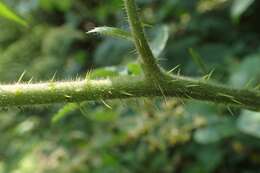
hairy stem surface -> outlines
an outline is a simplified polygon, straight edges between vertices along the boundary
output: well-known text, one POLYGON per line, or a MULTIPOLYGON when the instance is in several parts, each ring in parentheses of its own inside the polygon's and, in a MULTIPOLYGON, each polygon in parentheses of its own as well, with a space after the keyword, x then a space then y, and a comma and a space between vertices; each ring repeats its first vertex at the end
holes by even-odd
POLYGON ((0 85, 0 107, 15 106, 21 106, 41 104, 47 104, 85 101, 109 99, 122 99, 126 98, 149 97, 165 96, 168 97, 176 97, 206 101, 244 108, 260 111, 260 92, 255 91, 232 89, 222 86, 210 84, 200 81, 196 81, 186 78, 174 77, 171 79, 162 81, 159 88, 149 83, 141 77, 127 77, 127 76, 113 79, 95 80, 86 80, 66 82, 55 82, 35 84, 24 84, 4 85, 0 85))
POLYGON ((157 63, 146 39, 141 22, 139 18, 136 5, 135 0, 124 0, 125 7, 127 14, 129 24, 131 29, 131 33, 134 39, 135 45, 136 48, 140 56, 142 61, 141 63, 146 77, 151 78, 151 77, 156 79, 158 79, 165 75, 163 75, 161 70, 157 63))
POLYGON ((142 60, 142 66, 145 74, 145 78, 141 77, 124 76, 112 79, 94 80, 66 81, 68 82, 55 82, 32 84, 24 84, 0 85, 0 107, 17 106, 60 103, 73 102, 80 102, 90 100, 118 99, 144 97, 155 97, 160 96, 193 99, 217 103, 260 111, 260 91, 252 90, 247 90, 233 89, 228 87, 215 84, 211 84, 202 80, 195 80, 183 77, 169 75, 164 72, 156 62, 145 36, 137 11, 137 8, 134 0, 124 0, 132 35, 135 41, 135 45, 142 60))

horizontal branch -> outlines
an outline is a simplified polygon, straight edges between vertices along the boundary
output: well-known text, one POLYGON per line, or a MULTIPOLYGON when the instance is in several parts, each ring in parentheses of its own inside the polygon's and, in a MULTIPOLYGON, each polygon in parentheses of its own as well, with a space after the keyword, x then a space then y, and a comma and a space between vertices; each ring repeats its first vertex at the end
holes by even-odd
POLYGON ((197 81, 187 78, 177 77, 175 76, 166 80, 166 79, 155 85, 141 77, 135 77, 125 76, 119 78, 96 80, 86 80, 62 82, 54 82, 34 84, 24 84, 0 85, 0 107, 33 105, 40 104, 51 104, 56 103, 77 102, 95 100, 118 99, 145 97, 155 97, 160 96, 186 98, 206 101, 244 108, 260 111, 260 92, 256 91, 232 89, 227 87, 208 83, 199 80, 197 81))

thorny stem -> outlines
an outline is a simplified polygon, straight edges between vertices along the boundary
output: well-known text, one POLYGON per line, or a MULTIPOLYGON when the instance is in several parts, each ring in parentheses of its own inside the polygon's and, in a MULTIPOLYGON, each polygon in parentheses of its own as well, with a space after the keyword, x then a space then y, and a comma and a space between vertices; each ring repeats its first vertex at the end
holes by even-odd
MULTIPOLYGON (((34 84, 24 84, 4 85, 0 85, 0 107, 33 105, 40 104, 46 104, 87 101, 109 99, 119 99, 143 97, 153 97, 162 96, 161 90, 157 87, 149 83, 142 77, 137 77, 125 76, 111 79, 95 80, 86 80, 62 82, 54 82, 34 84)), ((222 86, 214 84, 210 84, 203 81, 196 81, 188 78, 178 77, 174 76, 172 80, 163 80, 160 84, 164 91, 165 97, 175 97, 200 100, 212 102, 227 105, 240 107, 258 111, 260 111, 260 92, 256 91, 232 89, 222 86)))
POLYGON ((141 63, 146 77, 154 79, 159 79, 163 77, 165 77, 164 76, 161 69, 157 63, 155 58, 151 50, 144 34, 144 31, 138 15, 137 9, 136 5, 135 0, 124 0, 124 3, 127 14, 129 24, 131 29, 131 33, 134 39, 135 45, 136 48, 141 58, 141 63))
POLYGON ((165 73, 156 62, 156 61, 146 40, 140 20, 138 18, 135 1, 133 0, 124 0, 125 6, 127 12, 132 34, 134 38, 136 47, 142 59, 142 64, 145 74, 145 78, 143 77, 124 76, 110 79, 96 80, 91 80, 87 79, 83 80, 62 82, 52 82, 32 84, 21 84, 17 83, 12 85, 0 85, 0 107, 36 105, 72 102, 78 102, 94 100, 117 99, 145 97, 158 97, 156 96, 174 97, 199 100, 222 104, 228 106, 235 106, 252 110, 260 111, 260 91, 254 90, 233 89, 229 87, 210 83, 203 80, 196 80, 188 78, 176 76, 171 76, 165 73))

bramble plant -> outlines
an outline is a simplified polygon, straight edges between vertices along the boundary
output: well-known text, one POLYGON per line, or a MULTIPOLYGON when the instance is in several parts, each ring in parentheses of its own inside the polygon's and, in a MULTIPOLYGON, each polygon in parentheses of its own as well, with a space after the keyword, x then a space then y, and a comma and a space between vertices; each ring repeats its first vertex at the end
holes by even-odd
MULTIPOLYGON (((210 80, 212 72, 200 79, 194 79, 171 74, 175 69, 168 72, 159 65, 156 58, 159 55, 151 49, 144 32, 143 26, 140 20, 136 4, 134 0, 124 0, 124 5, 127 15, 128 21, 130 28, 130 33, 121 29, 110 27, 101 27, 95 28, 87 33, 97 33, 128 40, 133 42, 138 53, 139 60, 143 73, 141 76, 125 76, 102 79, 91 79, 91 72, 87 74, 85 79, 81 79, 74 81, 70 81, 60 82, 52 80, 48 82, 40 83, 21 83, 22 75, 16 84, 0 85, 0 107, 19 106, 73 102, 79 102, 91 100, 100 100, 103 102, 108 99, 120 99, 144 97, 177 97, 181 98, 206 101, 215 103, 258 111, 260 110, 260 92, 256 89, 237 89, 215 83, 210 80)), ((13 19, 24 25, 26 24, 22 20, 7 13, 13 19)), ((197 60, 198 64, 203 64, 198 56, 192 56, 197 60)), ((191 54, 195 53, 191 49, 191 54)))

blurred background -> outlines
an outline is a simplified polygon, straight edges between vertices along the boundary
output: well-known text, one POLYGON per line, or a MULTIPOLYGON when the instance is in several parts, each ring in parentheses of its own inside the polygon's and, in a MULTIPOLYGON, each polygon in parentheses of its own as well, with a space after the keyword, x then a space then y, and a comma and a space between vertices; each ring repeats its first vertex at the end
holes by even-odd
MULTIPOLYGON (((260 113, 211 104, 173 98, 165 99, 143 99, 119 100, 100 102, 87 102, 79 104, 61 104, 45 106, 2 108, 0 112, 0 173, 118 173, 146 172, 185 173, 260 173, 260 113)), ((23 27, 11 21, 0 18, 0 83, 15 83, 25 70, 23 81, 28 81, 33 77, 32 82, 47 81, 55 76, 55 80, 69 80, 84 77, 90 70, 93 78, 104 78, 108 76, 127 75, 140 75, 140 68, 137 64, 133 45, 123 40, 102 37, 98 35, 88 35, 84 33, 96 26, 115 26, 128 29, 126 17, 121 0, 4 0, 5 3, 28 22, 29 27, 23 27)), ((155 40, 155 47, 163 47, 168 39, 166 46, 158 58, 159 63, 169 70, 178 65, 178 73, 195 77, 201 77, 206 75, 192 59, 198 55, 205 61, 207 72, 214 71, 210 79, 237 88, 259 89, 260 73, 260 1, 254 0, 138 0, 142 21, 145 25, 149 40, 155 40)))

